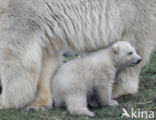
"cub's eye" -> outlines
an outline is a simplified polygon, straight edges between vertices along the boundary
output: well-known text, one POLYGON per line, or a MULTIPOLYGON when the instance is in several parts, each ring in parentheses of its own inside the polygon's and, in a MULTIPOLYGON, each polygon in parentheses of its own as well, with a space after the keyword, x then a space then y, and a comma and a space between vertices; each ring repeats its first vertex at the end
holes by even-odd
POLYGON ((132 52, 127 53, 130 55, 131 55, 134 53, 132 52))

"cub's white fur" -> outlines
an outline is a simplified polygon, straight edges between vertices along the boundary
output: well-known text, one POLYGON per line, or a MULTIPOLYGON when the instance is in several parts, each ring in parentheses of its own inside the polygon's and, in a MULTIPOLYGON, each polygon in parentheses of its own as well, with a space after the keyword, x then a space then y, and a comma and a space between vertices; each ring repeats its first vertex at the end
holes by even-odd
POLYGON ((0 109, 16 107, 16 108, 23 107, 30 103, 32 103, 31 107, 38 109, 42 107, 50 107, 51 103, 50 85, 50 81, 57 69, 60 63, 59 55, 62 50, 68 49, 80 52, 90 52, 102 48, 107 47, 114 42, 119 40, 128 41, 134 46, 137 51, 143 58, 143 63, 134 68, 129 68, 119 72, 116 76, 116 82, 113 89, 113 97, 117 97, 124 94, 135 93, 138 88, 139 74, 142 67, 148 60, 152 50, 156 37, 156 0, 0 0, 0 73, 3 89, 0 102, 0 109))
POLYGON ((97 94, 97 99, 100 105, 104 105, 117 106, 118 102, 114 100, 112 100, 112 84, 114 81, 116 73, 120 70, 127 67, 133 66, 137 64, 141 61, 141 57, 136 53, 134 49, 129 43, 125 42, 118 42, 114 44, 114 45, 103 50, 100 50, 80 59, 73 60, 61 66, 58 70, 55 77, 54 78, 52 84, 52 92, 54 103, 54 105, 58 107, 65 104, 69 112, 73 115, 87 115, 93 117, 94 115, 95 114, 88 110, 87 105, 87 98, 88 96, 88 101, 93 101, 89 99, 96 97, 93 94, 97 94))

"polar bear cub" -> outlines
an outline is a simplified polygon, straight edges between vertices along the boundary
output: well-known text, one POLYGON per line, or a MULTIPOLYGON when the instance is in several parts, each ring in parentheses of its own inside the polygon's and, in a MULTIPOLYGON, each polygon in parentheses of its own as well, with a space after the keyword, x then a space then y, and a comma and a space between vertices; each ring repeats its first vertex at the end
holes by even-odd
POLYGON ((123 68, 127 67, 134 66, 140 62, 141 61, 141 57, 137 54, 135 50, 129 43, 120 41, 115 43, 109 47, 90 54, 82 58, 81 58, 67 62, 67 63, 62 65, 58 70, 53 80, 52 85, 52 93, 55 107, 59 107, 63 105, 64 105, 68 108, 67 109, 71 115, 87 115, 93 118, 94 114, 94 113, 90 111, 87 107, 88 104, 87 101, 91 101, 90 99, 94 97, 92 96, 96 93, 97 98, 99 105, 104 106, 104 105, 117 106, 118 102, 117 101, 112 99, 112 84, 113 84, 116 73, 118 71, 123 68))

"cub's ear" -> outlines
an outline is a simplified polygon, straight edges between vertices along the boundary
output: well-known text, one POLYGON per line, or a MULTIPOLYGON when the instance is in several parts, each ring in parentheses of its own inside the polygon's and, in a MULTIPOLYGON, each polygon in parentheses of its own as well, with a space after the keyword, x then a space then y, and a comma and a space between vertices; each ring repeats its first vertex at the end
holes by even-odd
POLYGON ((119 45, 114 44, 113 47, 113 52, 114 54, 118 54, 119 52, 119 45))

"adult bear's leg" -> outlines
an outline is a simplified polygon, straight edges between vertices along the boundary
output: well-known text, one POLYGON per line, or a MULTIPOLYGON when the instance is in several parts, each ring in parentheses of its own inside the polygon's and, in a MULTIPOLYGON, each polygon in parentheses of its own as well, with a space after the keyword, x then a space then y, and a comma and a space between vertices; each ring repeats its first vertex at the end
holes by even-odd
POLYGON ((152 35, 154 35, 154 33, 149 35, 147 34, 139 34, 139 33, 134 37, 132 37, 133 35, 126 36, 126 38, 124 38, 124 40, 129 42, 136 48, 136 52, 142 57, 142 62, 138 65, 137 66, 132 68, 128 68, 124 70, 118 72, 115 79, 115 84, 113 88, 113 98, 116 98, 122 95, 131 94, 133 94, 137 92, 138 91, 139 79, 140 72, 142 67, 146 64, 150 57, 150 55, 154 46, 153 43, 154 42, 153 38, 156 38, 152 35))
POLYGON ((140 67, 128 69, 121 71, 118 72, 115 81, 116 79, 116 81, 113 88, 113 92, 112 94, 113 98, 116 98, 122 95, 131 94, 133 94, 137 92, 138 88, 139 81, 139 77, 141 66, 140 67))
POLYGON ((40 78, 38 88, 38 93, 36 98, 34 102, 29 107, 28 105, 28 109, 32 109, 39 110, 40 108, 44 109, 53 107, 52 106, 52 102, 51 89, 51 81, 53 77, 54 76, 57 69, 60 64, 59 54, 58 53, 55 55, 50 55, 48 51, 45 51, 43 57, 42 69, 40 78))
MULTIPOLYGON (((0 59, 1 75, 1 79, 3 88, 1 97, 0 98, 0 109, 9 108, 19 108, 23 107, 29 103, 33 100, 36 93, 41 67, 41 61, 42 51, 40 46, 36 43, 32 41, 30 44, 25 44, 23 47, 23 41, 20 45, 20 42, 9 41, 6 45, 4 41, 4 46, 0 46, 0 59)), ((7 39, 6 42, 10 37, 4 37, 7 39)), ((30 39, 28 40, 33 39, 28 36, 26 36, 30 39)), ((21 41, 25 39, 21 38, 21 41)), ((9 36, 9 32, 8 35, 9 36)))

